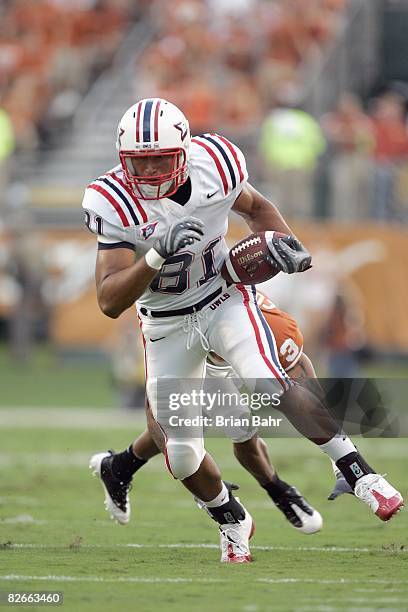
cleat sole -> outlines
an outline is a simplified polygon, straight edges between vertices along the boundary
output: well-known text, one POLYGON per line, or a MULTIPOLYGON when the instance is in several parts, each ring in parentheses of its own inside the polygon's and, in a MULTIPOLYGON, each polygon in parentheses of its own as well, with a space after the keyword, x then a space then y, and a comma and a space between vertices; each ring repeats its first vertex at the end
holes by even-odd
POLYGON ((402 511, 405 506, 403 499, 400 504, 393 510, 392 510, 390 514, 384 518, 378 515, 380 519, 384 522, 388 522, 393 518, 399 513, 402 511))

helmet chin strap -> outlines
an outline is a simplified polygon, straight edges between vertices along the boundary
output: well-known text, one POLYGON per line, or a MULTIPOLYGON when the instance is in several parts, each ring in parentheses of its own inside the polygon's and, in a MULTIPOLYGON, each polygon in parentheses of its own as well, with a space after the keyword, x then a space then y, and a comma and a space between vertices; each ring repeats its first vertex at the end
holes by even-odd
MULTIPOLYGON (((157 185, 139 184, 138 188, 142 194, 149 198, 156 196, 158 190, 157 185)), ((164 196, 170 189, 173 183, 173 179, 161 183, 158 198, 166 197, 164 196)))

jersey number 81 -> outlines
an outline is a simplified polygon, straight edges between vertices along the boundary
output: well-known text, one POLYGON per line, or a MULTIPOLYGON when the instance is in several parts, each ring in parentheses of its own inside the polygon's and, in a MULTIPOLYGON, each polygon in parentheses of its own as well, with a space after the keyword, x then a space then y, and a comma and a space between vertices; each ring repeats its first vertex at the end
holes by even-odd
MULTIPOLYGON (((195 257, 193 253, 187 251, 169 257, 164 263, 159 274, 155 277, 150 285, 151 291, 169 294, 180 294, 189 288, 189 279, 190 269, 195 257)), ((197 282, 197 287, 201 286, 217 275, 217 271, 215 267, 214 250, 222 237, 218 237, 210 242, 204 249, 201 256, 204 274, 197 282)))

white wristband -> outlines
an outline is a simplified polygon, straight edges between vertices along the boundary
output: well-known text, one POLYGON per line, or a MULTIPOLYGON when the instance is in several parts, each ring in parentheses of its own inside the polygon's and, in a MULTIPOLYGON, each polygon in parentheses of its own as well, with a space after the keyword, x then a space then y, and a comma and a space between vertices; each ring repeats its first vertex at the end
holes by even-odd
POLYGON ((148 266, 154 269, 159 270, 164 262, 166 260, 153 248, 151 248, 145 255, 145 260, 148 266))

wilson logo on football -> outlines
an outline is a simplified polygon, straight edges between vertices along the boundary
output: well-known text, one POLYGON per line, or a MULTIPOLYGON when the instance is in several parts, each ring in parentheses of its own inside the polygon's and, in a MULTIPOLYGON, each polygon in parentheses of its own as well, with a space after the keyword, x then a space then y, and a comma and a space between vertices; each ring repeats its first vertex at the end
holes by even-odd
POLYGON ((237 262, 241 265, 243 265, 250 262, 255 259, 259 257, 262 258, 263 256, 263 251, 261 250, 254 253, 249 253, 245 255, 237 257, 237 262))

